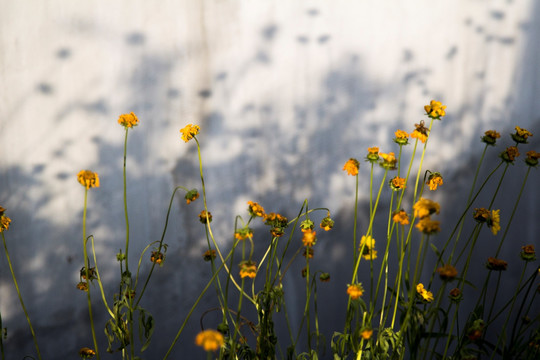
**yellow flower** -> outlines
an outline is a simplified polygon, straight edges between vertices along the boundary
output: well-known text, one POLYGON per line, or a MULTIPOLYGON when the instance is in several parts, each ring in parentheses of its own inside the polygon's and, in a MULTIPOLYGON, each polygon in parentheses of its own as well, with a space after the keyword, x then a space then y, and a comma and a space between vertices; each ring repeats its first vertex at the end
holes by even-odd
POLYGON ((495 235, 501 230, 500 223, 500 209, 496 210, 492 210, 490 219, 488 219, 487 223, 488 227, 492 230, 493 235, 495 235))
POLYGON ((385 153, 380 153, 379 156, 384 160, 379 164, 384 168, 389 170, 393 170, 396 169, 397 158, 396 160, 395 155, 393 152, 391 152, 387 154, 385 153))
POLYGON ((199 198, 199 194, 197 189, 193 189, 189 191, 188 191, 185 196, 186 204, 189 204, 199 198))
POLYGON ((308 230, 308 231, 303 232, 303 236, 302 241, 304 246, 311 246, 315 245, 316 241, 316 232, 312 230, 308 230))
POLYGON ((440 119, 440 117, 445 116, 445 112, 446 106, 442 105, 442 103, 438 101, 432 100, 431 99, 430 105, 423 106, 428 116, 434 119, 440 119))
POLYGON ((361 240, 360 241, 360 249, 358 249, 362 251, 362 257, 367 260, 373 260, 377 258, 377 252, 374 248, 375 244, 375 240, 372 236, 368 235, 369 236, 362 236, 361 240))
POLYGON ((345 164, 342 170, 347 171, 348 175, 355 176, 358 174, 359 166, 360 166, 358 161, 356 159, 352 158, 350 158, 345 164))
POLYGON ((204 348, 205 351, 215 351, 219 349, 224 343, 224 339, 223 335, 219 332, 215 330, 204 330, 197 335, 195 340, 195 344, 204 348))
POLYGON ((409 219, 408 214, 403 210, 398 211, 400 212, 395 212, 393 216, 393 221, 402 225, 408 225, 409 223, 409 219))
POLYGON ((421 283, 419 283, 416 288, 417 292, 424 301, 429 302, 433 301, 434 298, 432 292, 429 291, 425 289, 423 284, 421 283))
POLYGON ((515 146, 510 146, 504 151, 500 154, 500 157, 505 161, 509 163, 512 163, 520 154, 517 147, 515 146))
POLYGON ((497 139, 500 138, 500 134, 497 131, 493 130, 489 130, 487 131, 486 131, 484 136, 482 137, 482 141, 488 145, 494 146, 496 142, 497 139))
POLYGON ((79 354, 81 358, 87 359, 91 358, 95 356, 95 352, 93 349, 86 347, 84 347, 79 350, 79 354))
POLYGON ((372 329, 365 329, 361 331, 361 335, 364 340, 368 340, 372 337, 373 331, 372 329))
POLYGON ((396 191, 398 190, 406 188, 405 182, 405 178, 402 178, 397 176, 393 178, 392 178, 390 182, 390 187, 393 188, 391 189, 396 191))
POLYGON ((82 170, 78 173, 77 178, 79 183, 84 186, 88 189, 95 187, 99 187, 100 183, 99 182, 99 178, 98 174, 89 170, 82 170))
POLYGON ((347 293, 352 300, 354 300, 362 296, 364 290, 360 282, 357 284, 353 284, 348 286, 347 291, 347 293))
POLYGON ((527 157, 525 160, 526 164, 530 166, 535 167, 538 165, 540 157, 540 153, 537 152, 533 150, 526 152, 527 157))
POLYGON ((440 232, 440 221, 431 220, 429 216, 423 218, 421 218, 417 224, 416 227, 417 229, 425 234, 429 235, 438 232, 440 232))
POLYGON ((9 224, 11 223, 11 219, 4 214, 4 213, 6 210, 6 209, 0 206, 0 233, 4 231, 9 229, 9 224))
POLYGON ((400 145, 404 145, 408 144, 408 139, 409 135, 407 132, 398 129, 395 133, 395 135, 394 142, 395 142, 400 145))
POLYGON ((369 236, 362 236, 360 243, 360 247, 364 246, 369 249, 373 249, 375 244, 375 240, 372 236, 368 235, 369 236))
POLYGON ((434 190, 436 190, 438 186, 443 185, 443 178, 441 174, 437 172, 430 174, 426 183, 427 184, 429 185, 429 189, 433 191, 434 190))
POLYGON ((425 127, 425 124, 423 120, 419 122, 421 123, 419 124, 415 124, 415 130, 411 133, 410 137, 412 138, 416 138, 422 142, 423 144, 427 140, 428 136, 429 129, 425 127))
POLYGON ((257 267, 255 262, 251 261, 243 261, 239 264, 240 269, 239 273, 241 278, 249 277, 250 278, 255 278, 257 270, 257 267))
POLYGON ((377 250, 365 247, 363 253, 362 252, 362 257, 367 260, 375 260, 377 257, 377 250))
POLYGON ((133 126, 137 126, 139 121, 136 115, 132 112, 129 114, 123 114, 119 116, 118 123, 127 128, 132 128, 133 126))
POLYGON ((532 137, 533 135, 532 133, 525 129, 519 128, 521 127, 516 126, 515 128, 516 132, 517 133, 511 134, 512 139, 517 143, 522 143, 526 144, 527 142, 528 137, 532 137))
POLYGON ((441 279, 447 281, 453 280, 457 275, 458 273, 457 269, 453 266, 449 264, 447 264, 442 267, 439 267, 437 270, 441 279))
POLYGON ((263 217, 265 214, 264 208, 256 202, 248 201, 248 211, 251 216, 258 217, 263 217))
POLYGON ((180 131, 182 135, 181 134, 182 141, 183 139, 186 143, 199 133, 200 129, 201 128, 197 125, 188 124, 188 125, 181 129, 180 131))
POLYGON ((204 224, 210 223, 212 220, 212 215, 211 213, 206 211, 207 210, 202 210, 200 214, 199 215, 199 221, 204 224))
POLYGON ((414 216, 419 218, 423 218, 435 213, 439 214, 440 210, 440 205, 437 203, 431 200, 424 198, 420 198, 420 200, 416 202, 413 206, 414 212, 414 216))

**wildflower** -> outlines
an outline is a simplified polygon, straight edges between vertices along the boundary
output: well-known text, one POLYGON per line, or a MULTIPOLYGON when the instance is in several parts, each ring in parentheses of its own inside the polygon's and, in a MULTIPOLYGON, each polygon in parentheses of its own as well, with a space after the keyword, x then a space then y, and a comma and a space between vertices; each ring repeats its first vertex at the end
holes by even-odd
POLYGON ((240 269, 239 273, 241 278, 249 277, 250 278, 255 278, 257 270, 257 267, 255 262, 251 261, 243 261, 239 264, 240 269))
POLYGON ((527 157, 525 160, 526 164, 529 166, 535 167, 538 166, 540 155, 540 153, 537 152, 533 150, 526 152, 527 157))
POLYGON ((393 218, 392 218, 395 223, 398 223, 402 225, 408 225, 409 223, 409 218, 407 213, 402 209, 402 210, 395 212, 394 211, 393 218))
POLYGON ((406 132, 402 130, 397 130, 395 133, 395 137, 393 141, 398 144, 401 145, 406 145, 408 144, 408 140, 409 134, 406 132))
POLYGON ((311 231, 314 227, 314 222, 308 219, 305 219, 305 220, 301 222, 300 227, 301 231, 304 232, 311 231))
POLYGON ((361 284, 362 283, 360 283, 356 284, 348 285, 347 292, 347 293, 351 299, 352 300, 353 300, 357 299, 363 295, 363 292, 364 290, 361 284))
POLYGON ((426 183, 431 191, 436 190, 438 186, 443 185, 443 179, 442 175, 438 172, 434 172, 436 173, 431 173, 426 183))
POLYGON ((348 175, 355 176, 358 174, 359 166, 360 166, 359 161, 353 158, 350 158, 345 164, 342 170, 347 171, 348 175))
POLYGON ((151 262, 160 265, 163 263, 164 259, 164 255, 162 252, 156 251, 152 251, 150 259, 151 262))
POLYGON ((360 332, 361 337, 365 340, 369 340, 372 337, 373 331, 372 329, 366 328, 360 332))
POLYGON ((513 134, 511 134, 512 139, 517 143, 521 143, 526 144, 527 142, 528 137, 532 137, 534 135, 527 130, 521 128, 517 126, 515 128, 516 132, 513 134))
POLYGON ((211 260, 216 258, 216 251, 214 250, 207 250, 203 255, 204 262, 205 261, 211 261, 211 260))
POLYGON ((380 166, 388 170, 395 170, 396 168, 397 159, 395 157, 395 153, 391 152, 387 154, 385 153, 381 153, 379 154, 382 159, 383 159, 381 163, 380 161, 380 166))
POLYGON ((482 138, 482 142, 486 143, 488 145, 494 146, 498 138, 500 138, 500 134, 497 131, 493 130, 488 130, 482 138))
POLYGON ((270 233, 271 233, 273 237, 280 237, 284 235, 284 231, 283 228, 279 227, 274 227, 270 229, 270 233))
POLYGON ((454 279, 457 275, 458 273, 457 269, 453 266, 449 264, 442 266, 441 268, 440 266, 437 270, 442 281, 450 281, 454 279))
POLYGON ((79 354, 81 358, 87 359, 91 358, 95 356, 95 352, 93 349, 86 347, 84 347, 79 350, 79 354))
POLYGON ((185 196, 186 204, 189 204, 199 198, 199 193, 197 189, 193 189, 189 191, 188 191, 185 196))
POLYGON ((503 160, 509 163, 512 163, 520 154, 517 147, 515 146, 511 146, 507 148, 506 149, 506 150, 501 153, 500 156, 503 160))
POLYGON ((446 106, 442 105, 442 103, 438 101, 432 100, 431 99, 430 105, 423 106, 427 115, 431 118, 436 119, 440 119, 440 117, 445 116, 445 112, 446 106))
POLYGON ((251 228, 247 227, 235 231, 235 235, 234 235, 237 240, 244 240, 249 237, 252 237, 253 235, 253 231, 251 228))
POLYGON ((316 232, 311 230, 304 232, 303 235, 302 241, 304 246, 310 247, 316 244, 316 232))
POLYGON ((363 254, 362 252, 362 257, 367 260, 375 260, 377 257, 377 250, 370 248, 364 247, 363 254))
POLYGON ((414 212, 414 216, 420 218, 420 219, 429 216, 434 213, 439 214, 440 210, 440 205, 437 203, 429 199, 424 198, 420 198, 420 200, 416 202, 413 206, 414 212))
POLYGON ((396 191, 402 189, 406 188, 406 183, 405 185, 406 179, 404 178, 402 178, 398 176, 396 176, 390 180, 389 184, 392 190, 396 191))
POLYGON ((535 251, 534 245, 525 245, 527 246, 522 246, 522 250, 520 254, 521 258, 526 261, 532 261, 536 260, 535 251))
POLYGON ((328 216, 324 218, 323 218, 320 224, 320 227, 326 231, 328 231, 332 229, 334 225, 334 221, 328 216))
POLYGON ((89 170, 82 170, 78 173, 77 178, 79 183, 84 186, 88 189, 95 187, 99 187, 100 184, 98 174, 89 170))
MULTIPOLYGON (((88 276, 90 280, 92 280, 97 279, 95 267, 93 267, 88 269, 88 276)), ((80 271, 80 278, 87 280, 86 272, 86 268, 83 266, 80 271)))
POLYGON ((371 147, 369 148, 368 149, 368 153, 366 157, 366 160, 371 162, 373 163, 379 160, 379 148, 377 147, 371 147))
POLYGON ((129 114, 123 114, 119 116, 118 123, 126 128, 131 128, 138 125, 139 120, 138 119, 136 115, 132 112, 129 114))
POLYGON ((210 223, 212 220, 212 215, 211 213, 206 211, 207 210, 203 210, 199 215, 199 221, 204 224, 210 223))
POLYGON ((416 287, 416 288, 418 294, 424 301, 429 302, 433 301, 434 298, 432 292, 429 291, 425 289, 423 284, 421 283, 419 283, 416 287))
POLYGON ((501 230, 500 224, 500 209, 498 210, 492 210, 490 218, 487 222, 487 225, 491 230, 494 236, 495 235, 501 230))
POLYGON ((482 337, 484 327, 485 323, 482 319, 478 319, 473 322, 473 323, 469 328, 467 332, 467 335, 470 341, 474 341, 482 337))
POLYGON ((11 223, 11 219, 4 214, 4 213, 6 210, 6 209, 0 206, 0 233, 4 231, 9 229, 9 224, 11 223))
POLYGON ((321 273, 321 275, 319 277, 320 281, 323 282, 329 282, 330 280, 330 274, 328 273, 321 273))
POLYGON ((500 271, 505 271, 507 268, 508 263, 506 261, 492 257, 489 257, 486 266, 489 270, 500 271))
POLYGON ((76 288, 82 291, 88 291, 88 283, 86 282, 82 282, 82 281, 78 283, 76 287, 78 287, 76 288))
POLYGON ((362 255, 364 259, 369 260, 373 260, 377 258, 377 252, 374 248, 375 244, 375 240, 372 236, 368 235, 369 236, 362 236, 362 237, 360 241, 360 250, 362 251, 362 255))
POLYGON ((488 209, 482 208, 475 208, 473 215, 473 217, 477 222, 482 223, 486 222, 491 218, 491 214, 488 209))
POLYGON ((186 143, 199 133, 200 129, 201 128, 197 125, 188 124, 188 125, 181 129, 180 131, 182 135, 181 134, 182 141, 183 139, 186 143))
POLYGON ((314 254, 314 249, 310 247, 306 247, 303 252, 303 256, 308 258, 309 259, 313 258, 314 254))
POLYGON ((431 220, 429 216, 423 218, 419 220, 416 226, 417 229, 425 234, 430 235, 434 233, 440 232, 440 221, 431 220))
POLYGON ((288 226, 288 219, 285 217, 279 214, 275 213, 264 214, 263 218, 265 222, 265 225, 271 225, 269 226, 284 228, 288 226))
POLYGON ((461 290, 458 288, 453 288, 449 293, 449 297, 452 301, 457 302, 461 301, 463 297, 461 290))
POLYGON ((202 347, 206 351, 215 351, 219 349, 224 343, 224 339, 223 334, 215 330, 204 330, 197 335, 195 340, 195 344, 202 347))
POLYGON ((419 124, 415 124, 415 130, 411 133, 410 137, 412 138, 416 138, 422 142, 423 144, 427 140, 428 136, 429 129, 425 127, 425 124, 423 120, 419 122, 421 123, 419 124))
POLYGON ((263 217, 265 214, 264 208, 256 202, 248 201, 248 211, 251 216, 256 217, 263 217))

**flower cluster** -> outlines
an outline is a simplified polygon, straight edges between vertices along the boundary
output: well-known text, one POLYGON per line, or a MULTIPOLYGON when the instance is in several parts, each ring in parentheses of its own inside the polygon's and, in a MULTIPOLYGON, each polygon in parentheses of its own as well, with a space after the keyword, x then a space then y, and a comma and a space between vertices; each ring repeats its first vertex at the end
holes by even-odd
POLYGON ((396 176, 390 180, 389 184, 392 190, 396 191, 401 190, 406 188, 406 179, 398 176, 396 176))
POLYGON ((498 138, 500 138, 500 134, 497 131, 493 130, 487 130, 482 138, 482 142, 486 143, 488 145, 493 146, 495 145, 498 138))
POLYGON ((382 159, 381 163, 380 161, 380 166, 388 170, 395 170, 396 168, 397 160, 394 153, 390 152, 391 153, 379 153, 379 154, 382 159))
POLYGON ((131 128, 138 125, 139 121, 136 115, 132 112, 129 114, 123 114, 119 116, 118 123, 126 128, 131 128))
POLYGON ((275 237, 279 237, 283 235, 284 234, 284 230, 288 225, 288 219, 285 217, 279 214, 275 213, 264 214, 263 218, 265 222, 265 224, 271 226, 270 233, 275 237))
POLYGON ((500 154, 501 159, 509 163, 513 163, 516 158, 519 157, 520 154, 517 147, 515 146, 511 146, 507 148, 500 154))
POLYGON ((409 135, 407 132, 398 129, 394 134, 395 135, 394 142, 400 145, 407 145, 408 143, 408 139, 409 135))

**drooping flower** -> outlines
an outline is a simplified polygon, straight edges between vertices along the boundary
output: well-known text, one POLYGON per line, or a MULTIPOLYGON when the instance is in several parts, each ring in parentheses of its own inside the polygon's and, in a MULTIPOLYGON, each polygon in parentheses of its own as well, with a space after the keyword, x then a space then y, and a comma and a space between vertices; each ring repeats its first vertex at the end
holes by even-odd
POLYGON ((505 162, 512 163, 514 162, 515 158, 517 158, 520 154, 517 147, 515 146, 511 146, 507 148, 500 154, 500 156, 505 162))
POLYGON ((540 153, 537 152, 533 150, 526 152, 527 157, 525 160, 526 164, 529 166, 534 167, 538 166, 539 161, 540 157, 540 153))
POLYGON ((431 100, 430 104, 425 106, 424 107, 425 110, 427 115, 431 118, 435 119, 439 119, 443 116, 445 116, 445 112, 446 106, 442 105, 442 103, 438 101, 432 100, 431 100))
POLYGON ((507 268, 508 263, 506 261, 492 257, 489 257, 487 262, 486 265, 487 268, 494 271, 505 271, 507 268))
POLYGON ((521 258, 526 261, 532 261, 536 260, 535 251, 534 245, 531 244, 529 245, 522 246, 522 249, 520 253, 521 258))
POLYGON ((89 359, 95 356, 95 352, 93 349, 86 347, 84 347, 79 350, 79 354, 81 358, 85 359, 89 359))
POLYGON ((150 259, 151 262, 160 265, 162 265, 163 262, 165 257, 163 253, 159 251, 152 251, 150 259))
POLYGON ((396 168, 397 160, 394 153, 390 152, 391 153, 379 153, 379 156, 383 159, 380 163, 380 166, 386 169, 391 170, 395 170, 396 168))
POLYGON ((406 132, 402 130, 397 130, 395 133, 395 137, 393 141, 398 144, 401 145, 407 145, 408 143, 409 134, 406 132))
POLYGON ((360 164, 359 164, 358 160, 354 159, 355 158, 350 158, 344 165, 344 166, 342 170, 346 171, 348 175, 355 176, 358 174, 360 164))
POLYGON ((212 249, 213 250, 207 250, 203 255, 204 262, 205 261, 210 261, 216 258, 216 251, 212 249))
POLYGON ((443 184, 443 179, 442 175, 438 172, 433 172, 435 173, 431 173, 426 183, 427 184, 429 185, 429 189, 432 191, 436 190, 438 186, 444 185, 443 184))
POLYGON ((249 277, 250 278, 255 278, 257 271, 257 266, 255 262, 249 260, 247 261, 243 261, 239 264, 240 270, 239 274, 241 278, 249 277))
POLYGON ((188 191, 185 196, 186 204, 189 204, 199 198, 199 193, 197 189, 193 189, 189 191, 188 191))
POLYGON ((217 351, 220 347, 224 345, 224 335, 219 332, 215 330, 204 330, 197 335, 195 339, 195 344, 202 347, 206 351, 217 351))
POLYGON ((234 235, 237 240, 244 240, 248 238, 253 236, 253 231, 252 229, 248 227, 244 227, 244 228, 236 230, 234 235))
POLYGON ((136 115, 132 112, 129 114, 123 114, 119 116, 118 123, 123 126, 127 128, 131 128, 138 125, 139 121, 136 115))
POLYGON ((432 220, 431 220, 429 216, 425 217, 424 217, 419 220, 416 226, 417 229, 425 234, 430 235, 435 233, 440 232, 440 221, 432 220))
POLYGON ((395 212, 393 215, 393 221, 402 225, 408 225, 409 223, 409 219, 408 214, 403 210, 402 210, 395 212))
MULTIPOLYGON (((97 279, 97 274, 96 269, 95 267, 91 267, 89 268, 88 269, 88 277, 90 280, 91 281, 97 279)), ((85 267, 83 266, 80 270, 80 278, 84 280, 87 280, 87 272, 85 267)))
POLYGON ((357 284, 348 285, 347 292, 347 293, 351 299, 352 300, 353 300, 357 299, 363 295, 364 290, 361 283, 357 283, 357 284))
POLYGON ((316 232, 311 230, 310 230, 303 232, 302 242, 304 246, 309 247, 310 247, 316 244, 316 240, 317 240, 316 236, 316 232))
POLYGON ((77 289, 81 290, 82 291, 88 291, 88 284, 89 283, 85 282, 82 281, 77 284, 77 289))
POLYGON ((263 217, 265 214, 264 208, 260 205, 257 203, 252 201, 248 201, 248 212, 251 216, 258 217, 263 217))
POLYGON ((265 224, 271 226, 270 233, 271 231, 272 236, 276 237, 280 237, 284 234, 284 230, 288 225, 288 219, 280 214, 273 213, 269 213, 264 215, 263 217, 265 224))
POLYGON ((326 231, 328 231, 332 229, 334 225, 334 221, 328 216, 321 220, 320 227, 326 231))
POLYGON ((368 153, 366 157, 366 160, 371 162, 373 163, 379 160, 379 148, 377 147, 371 147, 369 148, 368 149, 368 153))
POLYGON ((412 138, 416 138, 419 140, 424 144, 428 137, 429 129, 425 127, 425 124, 423 120, 421 122, 420 120, 420 124, 415 124, 415 130, 411 133, 410 137, 412 138))
POLYGON ((100 183, 98 174, 89 170, 82 170, 78 173, 77 178, 79 183, 87 189, 93 188, 95 187, 99 187, 100 183))
POLYGON ((449 264, 447 264, 442 267, 439 267, 437 270, 442 281, 450 281, 454 279, 457 275, 458 273, 457 269, 453 266, 449 264))
POLYGON ((533 135, 532 133, 525 129, 519 128, 521 127, 516 126, 515 128, 516 132, 513 134, 511 134, 512 139, 517 143, 521 143, 526 144, 527 142, 528 137, 532 137, 533 135))
POLYGON ((430 302, 433 301, 434 298, 432 292, 431 292, 424 288, 424 286, 422 283, 418 283, 416 287, 417 294, 421 297, 420 298, 426 302, 430 302))
POLYGON ((199 215, 199 221, 204 224, 210 223, 212 220, 212 215, 211 213, 206 211, 207 210, 202 210, 200 214, 199 215))
POLYGON ((487 224, 487 225, 491 230, 494 236, 495 235, 496 235, 501 228, 500 223, 500 209, 498 210, 492 210, 491 213, 490 219, 488 219, 487 224))
POLYGON ((488 130, 482 138, 482 142, 486 143, 488 145, 493 146, 495 145, 498 138, 500 138, 500 133, 494 130, 488 130))
POLYGON ((402 178, 398 176, 396 176, 390 180, 389 184, 392 190, 396 191, 407 188, 406 187, 406 183, 405 185, 406 179, 404 178, 402 178))
POLYGON ((438 203, 426 198, 420 198, 420 200, 416 202, 413 206, 414 214, 415 217, 422 218, 426 217, 434 213, 439 214, 440 210, 440 206, 438 203))
POLYGON ((188 124, 183 128, 180 130, 182 141, 183 139, 186 143, 199 133, 200 129, 201 128, 197 125, 188 124))

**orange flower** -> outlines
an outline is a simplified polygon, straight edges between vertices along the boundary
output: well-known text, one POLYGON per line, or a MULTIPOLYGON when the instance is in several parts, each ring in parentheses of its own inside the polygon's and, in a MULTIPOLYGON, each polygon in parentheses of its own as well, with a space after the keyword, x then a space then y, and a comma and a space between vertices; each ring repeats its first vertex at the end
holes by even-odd
POLYGON ((256 202, 248 201, 248 211, 251 216, 258 217, 263 217, 265 214, 264 208, 256 202))
POLYGON ((509 163, 512 163, 515 159, 515 158, 519 157, 520 154, 517 147, 515 146, 510 146, 504 151, 500 154, 500 157, 505 161, 509 163))
POLYGON ((82 170, 78 173, 77 178, 79 183, 88 189, 95 187, 99 187, 100 183, 98 174, 89 170, 82 170))
POLYGON ((379 148, 377 147, 371 147, 369 148, 368 149, 368 153, 365 159, 371 162, 376 162, 379 158, 379 148))
POLYGON ((449 281, 454 279, 457 275, 458 273, 457 269, 453 266, 449 264, 442 266, 441 268, 440 266, 437 270, 441 279, 445 281, 449 281))
POLYGON ((429 189, 432 191, 437 189, 438 186, 443 185, 443 178, 441 174, 437 172, 433 173, 432 172, 428 178, 428 181, 425 183, 429 185, 429 189))
POLYGON ((347 291, 347 293, 352 300, 353 300, 357 299, 363 295, 363 292, 364 290, 360 282, 359 284, 353 284, 348 286, 347 291))
POLYGON ((526 164, 530 166, 535 167, 538 165, 540 157, 540 153, 537 152, 533 150, 526 152, 527 157, 525 160, 526 164))
POLYGON ((215 330, 204 330, 197 335, 195 340, 195 344, 204 348, 205 351, 215 351, 219 349, 224 343, 224 339, 223 334, 215 330))
POLYGON ((435 213, 439 214, 440 210, 440 205, 437 203, 431 200, 424 198, 420 198, 420 200, 416 202, 413 206, 414 212, 414 216, 416 217, 423 218, 435 213))
POLYGON ((308 230, 308 231, 303 232, 303 236, 302 241, 304 246, 308 246, 310 247, 316 244, 316 232, 312 230, 308 230))
POLYGON ((402 225, 408 225, 409 223, 409 219, 408 214, 403 210, 398 211, 400 212, 395 212, 393 216, 393 221, 402 225))
POLYGON ((384 160, 379 164, 384 168, 389 170, 393 170, 396 169, 397 158, 396 160, 395 155, 393 152, 391 152, 387 154, 385 153, 379 153, 380 157, 384 160))
POLYGON ((132 112, 129 114, 123 114, 119 116, 118 123, 127 128, 131 128, 138 125, 139 121, 136 115, 132 112))
POLYGON ((343 168, 344 171, 347 171, 348 175, 355 176, 358 174, 359 166, 360 166, 358 161, 356 159, 352 158, 350 158, 345 164, 343 168))
POLYGON ((255 262, 251 261, 243 261, 239 264, 240 270, 240 277, 243 278, 247 277, 251 278, 255 278, 257 271, 257 267, 255 262))
POLYGON ((522 143, 526 144, 527 142, 528 137, 532 137, 533 135, 532 133, 525 129, 519 128, 521 127, 516 126, 515 128, 516 132, 513 134, 511 134, 511 136, 516 143, 522 143))
POLYGON ((422 142, 423 144, 427 140, 428 136, 429 129, 425 127, 425 124, 423 120, 419 124, 415 124, 415 129, 410 136, 412 138, 416 138, 422 142))
POLYGON ((390 187, 395 191, 406 188, 405 182, 406 180, 407 179, 403 178, 396 176, 390 180, 390 187))
POLYGON ((482 141, 488 145, 494 146, 498 138, 500 138, 500 134, 497 131, 493 130, 490 130, 486 131, 484 136, 482 137, 482 141))

